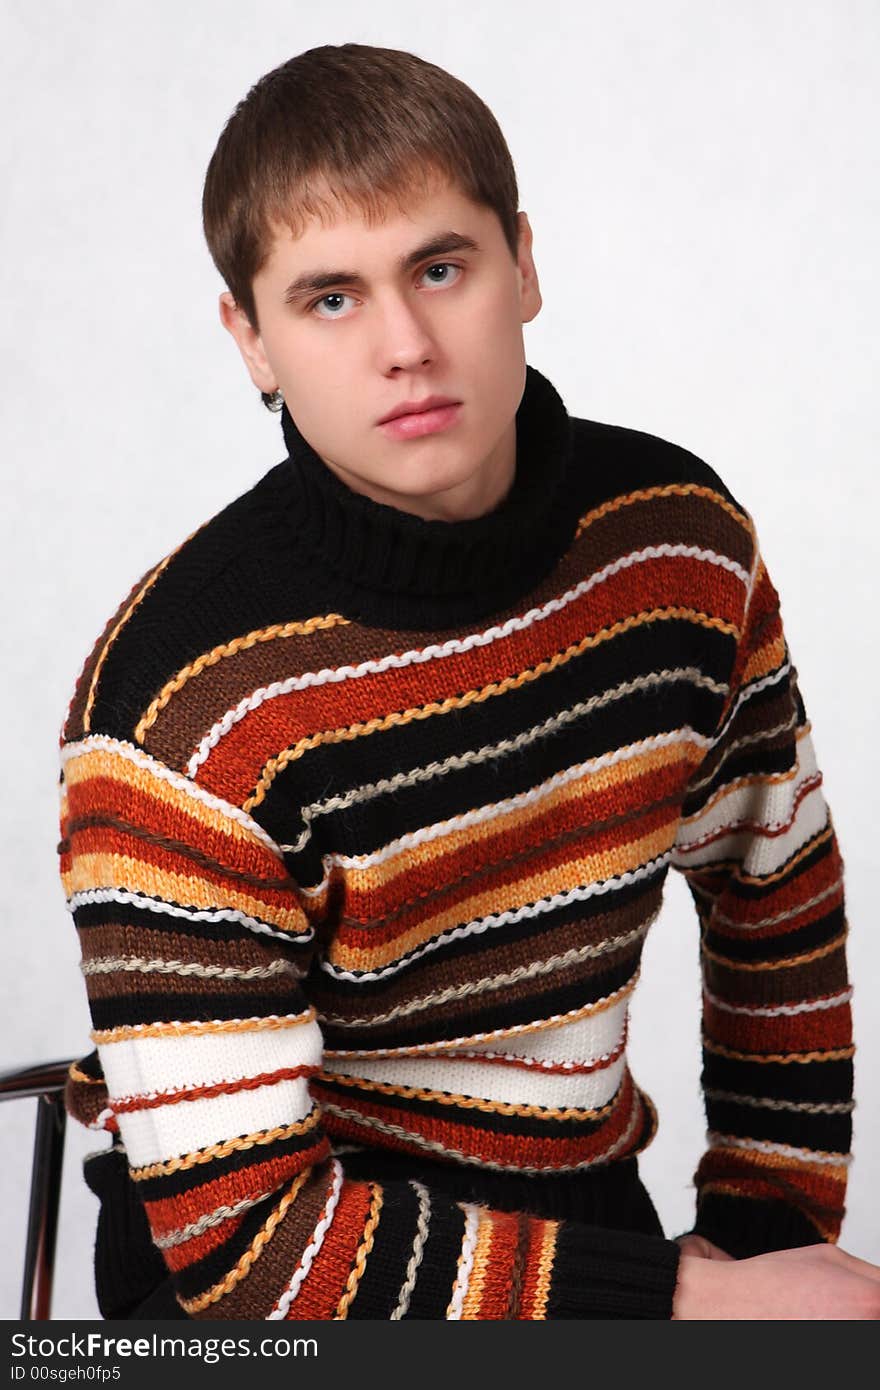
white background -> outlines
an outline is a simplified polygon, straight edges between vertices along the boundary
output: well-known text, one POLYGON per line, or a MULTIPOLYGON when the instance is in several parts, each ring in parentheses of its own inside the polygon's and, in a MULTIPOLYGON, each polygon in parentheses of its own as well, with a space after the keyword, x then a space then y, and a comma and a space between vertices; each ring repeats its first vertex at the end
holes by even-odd
MULTIPOLYGON (((412 50, 469 82, 494 111, 510 144, 531 224, 545 307, 526 331, 527 358, 556 384, 571 413, 648 430, 681 443, 711 462, 754 515, 782 607, 848 869, 850 956, 858 1043, 855 1154, 842 1245, 880 1263, 880 1031, 874 998, 880 946, 871 890, 878 780, 871 721, 877 682, 875 549, 878 543, 878 62, 880 10, 874 0, 660 0, 416 4, 215 0, 144 4, 4 0, 0 22, 3 544, 2 845, 5 900, 0 1067, 88 1051, 88 1019, 76 940, 57 878, 57 739, 78 670, 105 621, 138 576, 284 455, 278 420, 263 409, 216 314, 220 283, 201 238, 200 197, 205 167, 230 110, 262 73, 312 45, 353 41, 412 50)), ((679 880, 649 939, 633 1016, 632 1069, 660 1107, 660 1134, 640 1164, 670 1236, 692 1222, 691 1176, 702 1147, 696 920, 679 880)), ((80 1158, 97 1140, 71 1127, 62 1208, 55 1315, 93 1316, 91 1256, 96 1204, 80 1177, 80 1158)), ((16 1317, 34 1102, 0 1107, 0 1193, 6 1257, 0 1267, 0 1316, 16 1317)))

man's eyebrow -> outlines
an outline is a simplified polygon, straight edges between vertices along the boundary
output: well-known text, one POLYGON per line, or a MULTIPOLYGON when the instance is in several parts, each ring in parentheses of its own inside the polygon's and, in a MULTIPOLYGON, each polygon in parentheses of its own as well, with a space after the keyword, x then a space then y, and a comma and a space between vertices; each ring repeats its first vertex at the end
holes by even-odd
MULTIPOLYGON (((284 293, 284 301, 289 304, 295 303, 314 293, 330 289, 335 285, 343 283, 363 288, 366 282, 358 271, 319 269, 302 273, 290 283, 284 293)), ((451 231, 434 236, 398 259, 398 268, 403 273, 414 268, 423 260, 460 251, 480 251, 480 246, 471 237, 451 231)))

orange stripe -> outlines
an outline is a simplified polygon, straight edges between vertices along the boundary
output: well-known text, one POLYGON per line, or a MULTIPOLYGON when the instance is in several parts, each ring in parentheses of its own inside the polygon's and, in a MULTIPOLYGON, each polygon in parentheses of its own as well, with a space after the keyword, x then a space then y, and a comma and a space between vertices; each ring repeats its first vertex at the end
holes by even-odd
POLYGON ((520 1312, 520 1320, 545 1320, 560 1222, 530 1218, 530 1243, 527 1258, 520 1312))
MULTIPOLYGON (((188 845, 203 845, 209 840, 219 864, 229 862, 241 871, 264 877, 272 883, 287 878, 284 864, 255 834, 237 821, 208 807, 138 768, 131 767, 132 776, 83 773, 82 767, 77 769, 78 775, 68 783, 68 822, 82 817, 106 815, 115 819, 120 817, 132 825, 188 845)), ((123 760, 116 759, 113 771, 128 767, 123 760)), ((66 771, 72 772, 73 760, 66 771)), ((90 833, 84 829, 78 835, 90 833)))
POLYGON ((348 1278, 370 1214, 372 1191, 369 1183, 350 1180, 343 1183, 330 1226, 326 1231, 319 1251, 288 1312, 289 1320, 311 1319, 332 1320, 347 1286, 348 1278))
POLYGON ((673 822, 669 820, 652 832, 622 845, 577 855, 568 859, 565 873, 547 869, 539 862, 507 884, 504 879, 481 886, 481 891, 450 905, 441 900, 428 912, 424 911, 408 919, 412 924, 405 932, 400 929, 390 941, 378 943, 369 951, 350 951, 343 940, 334 940, 327 951, 328 962, 345 969, 374 969, 393 963, 401 956, 462 923, 507 911, 516 911, 526 904, 548 899, 577 885, 603 881, 636 869, 665 852, 671 843, 673 822))
POLYGON ((479 1237, 476 1245, 470 1283, 463 1303, 462 1320, 503 1320, 508 1310, 513 1274, 513 1268, 519 1236, 519 1223, 517 1215, 493 1210, 486 1218, 487 1239, 483 1242, 479 1237))
POLYGON ((328 1148, 322 1135, 314 1145, 293 1154, 289 1152, 253 1162, 245 1168, 220 1176, 215 1176, 183 1193, 163 1198, 146 1200, 144 1204, 153 1236, 158 1238, 191 1224, 222 1206, 230 1206, 241 1200, 257 1197, 293 1180, 297 1174, 313 1164, 323 1155, 320 1151, 328 1148))
MULTIPOLYGON (((625 1072, 611 1113, 592 1133, 551 1138, 495 1133, 480 1126, 457 1124, 452 1114, 436 1121, 415 1110, 402 1111, 391 1104, 382 1104, 374 1093, 364 1100, 354 1094, 341 1098, 316 1082, 312 1082, 312 1093, 322 1106, 325 1132, 334 1137, 365 1142, 365 1137, 380 1133, 382 1146, 424 1157, 427 1150, 416 1142, 382 1130, 375 1131, 350 1117, 349 1111, 367 1118, 374 1116, 384 1124, 397 1126, 452 1151, 460 1152, 480 1162, 501 1164, 512 1169, 535 1167, 551 1170, 600 1158, 629 1129, 635 1108, 641 1109, 642 1102, 634 1087, 629 1072, 625 1072), (348 1112, 342 1117, 326 1108, 332 1103, 348 1112)), ((637 1122, 632 1129, 634 1143, 641 1128, 637 1122)))
POLYGON ((703 1023, 708 1038, 725 1046, 763 1053, 822 1051, 844 1047, 850 1042, 852 1035, 851 1009, 848 1002, 831 1008, 774 1017, 729 1014, 708 1001, 704 1000, 703 1023))
POLYGON ((639 774, 640 758, 632 761, 633 776, 624 780, 616 767, 601 775, 602 786, 596 788, 597 776, 592 773, 551 793, 540 803, 503 812, 490 821, 429 843, 434 854, 422 857, 405 851, 400 857, 400 869, 388 878, 389 863, 361 872, 356 869, 346 871, 345 919, 337 937, 350 949, 371 948, 394 937, 407 922, 401 904, 413 913, 443 885, 443 901, 449 905, 466 899, 479 883, 511 881, 531 871, 535 861, 548 870, 568 865, 574 855, 612 849, 676 819, 676 804, 641 810, 681 793, 694 763, 693 751, 663 750, 670 764, 639 774), (618 815, 618 824, 606 824, 618 815))

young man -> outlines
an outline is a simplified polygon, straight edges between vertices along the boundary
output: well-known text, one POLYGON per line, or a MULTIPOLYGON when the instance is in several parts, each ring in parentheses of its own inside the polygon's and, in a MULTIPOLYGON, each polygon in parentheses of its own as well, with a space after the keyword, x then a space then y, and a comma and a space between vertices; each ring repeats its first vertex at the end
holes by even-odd
POLYGON ((408 53, 351 44, 308 51, 260 80, 230 118, 209 165, 204 194, 205 236, 227 287, 219 311, 267 405, 279 406, 288 457, 140 580, 109 622, 81 674, 63 733, 62 873, 81 941, 97 1051, 72 1071, 69 1108, 114 1140, 85 1170, 102 1203, 96 1257, 100 1306, 107 1316, 310 1318, 871 1317, 879 1312, 880 1271, 837 1250, 851 1131, 852 1047, 840 859, 779 614, 750 519, 712 470, 686 451, 647 435, 569 416, 553 385, 525 361, 522 328, 542 307, 528 224, 503 136, 485 105, 459 81, 408 53), (626 1020, 642 949, 670 864, 686 874, 700 916, 708 1147, 697 1169, 694 1232, 668 1241, 638 1174, 637 1156, 656 1132, 655 1109, 626 1066, 626 1020))

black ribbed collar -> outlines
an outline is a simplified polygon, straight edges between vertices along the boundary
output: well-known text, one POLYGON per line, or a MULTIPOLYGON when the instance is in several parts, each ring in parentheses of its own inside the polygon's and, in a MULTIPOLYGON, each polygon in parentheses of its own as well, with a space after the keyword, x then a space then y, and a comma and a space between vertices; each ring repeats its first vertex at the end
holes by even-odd
POLYGON ((330 470, 303 437, 285 405, 281 415, 291 487, 290 506, 300 561, 307 563, 325 600, 350 617, 381 626, 440 629, 485 616, 512 604, 547 575, 573 538, 579 512, 566 484, 572 449, 572 424, 562 400, 552 384, 534 368, 527 365, 525 389, 516 416, 516 471, 508 494, 489 514, 461 521, 427 520, 356 493, 330 470))

